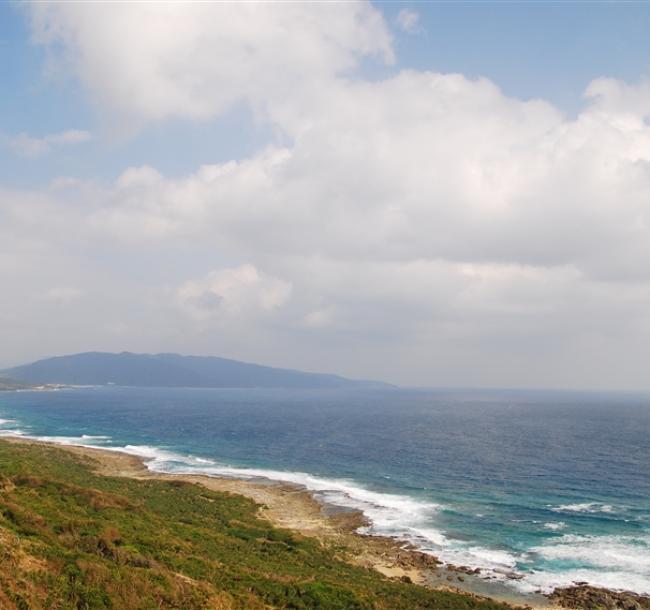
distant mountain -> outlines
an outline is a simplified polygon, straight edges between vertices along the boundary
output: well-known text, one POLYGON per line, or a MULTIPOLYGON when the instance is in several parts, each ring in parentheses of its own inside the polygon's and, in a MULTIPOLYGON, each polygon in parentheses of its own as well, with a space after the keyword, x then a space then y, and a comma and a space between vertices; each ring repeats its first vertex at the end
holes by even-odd
POLYGON ((20 382, 44 384, 93 385, 113 384, 123 386, 166 387, 180 387, 287 388, 324 388, 385 387, 389 385, 379 382, 350 380, 336 375, 311 373, 269 367, 216 357, 183 356, 175 354, 149 354, 90 352, 50 358, 3 371, 0 376, 20 382))

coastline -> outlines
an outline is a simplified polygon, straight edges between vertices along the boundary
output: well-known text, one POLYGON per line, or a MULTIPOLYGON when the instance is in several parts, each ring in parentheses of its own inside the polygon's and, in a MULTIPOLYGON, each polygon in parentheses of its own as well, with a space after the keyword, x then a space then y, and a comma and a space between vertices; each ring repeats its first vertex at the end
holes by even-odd
POLYGON ((181 481, 202 486, 212 491, 246 497, 259 505, 258 515, 272 525, 317 540, 324 548, 334 552, 334 557, 354 566, 370 569, 391 580, 418 585, 434 591, 465 594, 479 600, 490 601, 525 610, 592 610, 597 607, 606 610, 650 610, 650 597, 626 591, 600 588, 583 583, 556 589, 550 594, 520 593, 502 581, 497 582, 477 575, 475 570, 462 566, 444 565, 433 556, 395 538, 364 534, 356 531, 368 522, 361 511, 324 503, 318 496, 299 484, 261 477, 247 479, 217 475, 155 472, 147 467, 147 458, 116 449, 67 444, 32 438, 3 436, 0 442, 19 445, 43 445, 67 452, 86 462, 97 476, 122 477, 136 480, 181 481))
POLYGON ((260 505, 260 515, 274 525, 317 539, 322 544, 336 549, 339 557, 349 563, 378 571, 386 577, 412 583, 436 590, 451 591, 487 598, 517 607, 535 608, 541 610, 558 610, 562 608, 545 596, 521 594, 501 583, 492 582, 475 575, 472 570, 459 566, 443 566, 434 556, 424 553, 405 543, 388 537, 367 535, 355 532, 366 520, 360 511, 324 504, 309 491, 296 484, 263 478, 242 479, 208 475, 174 474, 154 472, 147 468, 145 458, 117 450, 62 444, 32 439, 4 437, 2 441, 15 444, 43 444, 58 448, 90 461, 97 474, 112 477, 125 477, 142 480, 180 480, 201 485, 211 490, 245 496, 260 505))

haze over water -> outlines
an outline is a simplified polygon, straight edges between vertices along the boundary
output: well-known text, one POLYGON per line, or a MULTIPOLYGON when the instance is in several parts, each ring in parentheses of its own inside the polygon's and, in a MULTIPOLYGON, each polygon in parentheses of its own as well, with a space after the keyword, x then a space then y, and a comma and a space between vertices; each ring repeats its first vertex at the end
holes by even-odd
POLYGON ((161 471, 270 477, 300 483, 315 491, 321 500, 363 510, 370 520, 370 532, 406 539, 449 562, 482 568, 484 576, 501 579, 525 593, 579 581, 650 594, 650 398, 644 395, 565 392, 422 390, 212 390, 99 387, 51 392, 21 392, 0 394, 0 427, 4 435, 23 434, 62 442, 119 448, 147 458, 149 467, 161 471))

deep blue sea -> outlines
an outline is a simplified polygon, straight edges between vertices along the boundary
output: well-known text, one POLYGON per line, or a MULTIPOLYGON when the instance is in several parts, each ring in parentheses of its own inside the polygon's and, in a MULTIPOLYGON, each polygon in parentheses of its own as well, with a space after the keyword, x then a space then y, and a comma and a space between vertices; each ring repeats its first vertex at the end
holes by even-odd
POLYGON ((510 584, 523 592, 546 590, 576 581, 650 594, 650 396, 564 392, 420 390, 229 390, 98 387, 42 392, 0 392, 0 426, 3 435, 25 435, 63 442, 122 449, 147 458, 149 467, 159 471, 207 473, 247 477, 262 476, 304 484, 325 501, 363 510, 372 524, 371 531, 408 540, 449 562, 482 568, 484 575, 504 579, 507 572, 523 576, 510 584))

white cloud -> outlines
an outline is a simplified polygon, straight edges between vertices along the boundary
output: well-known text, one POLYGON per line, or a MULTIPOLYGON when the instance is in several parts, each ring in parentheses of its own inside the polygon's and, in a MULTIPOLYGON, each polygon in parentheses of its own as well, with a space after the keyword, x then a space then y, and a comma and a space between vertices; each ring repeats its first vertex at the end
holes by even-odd
POLYGON ((401 30, 408 33, 412 33, 417 29, 419 21, 419 14, 413 10, 407 9, 401 9, 398 14, 396 19, 397 23, 401 30))
POLYGON ((419 259, 546 266, 573 265, 589 277, 649 277, 650 221, 647 198, 650 187, 650 128, 643 123, 620 125, 597 104, 588 107, 576 120, 567 120, 549 104, 508 99, 488 80, 470 81, 460 76, 409 72, 379 83, 344 83, 327 91, 317 105, 295 111, 320 117, 310 129, 298 132, 293 147, 267 149, 245 161, 205 166, 185 178, 169 180, 151 168, 127 169, 92 217, 98 225, 127 240, 140 240, 144 234, 157 239, 188 237, 219 241, 223 246, 260 255, 303 256, 315 255, 348 260, 406 261, 419 259))
MULTIPOLYGON (((583 385, 645 386, 650 348, 650 105, 647 86, 599 78, 586 89, 585 108, 573 119, 542 100, 523 101, 506 96, 490 80, 407 70, 383 80, 364 81, 353 68, 366 54, 391 59, 390 39, 380 13, 364 3, 259 5, 188 4, 95 5, 31 5, 38 41, 62 44, 67 59, 104 112, 141 123, 175 117, 206 120, 245 100, 284 137, 243 160, 206 165, 175 179, 149 166, 127 168, 113 183, 102 185, 61 179, 46 193, 0 193, 0 272, 12 292, 0 295, 0 311, 35 322, 32 345, 39 345, 39 312, 24 305, 46 285, 79 285, 87 288, 83 310, 71 302, 69 327, 108 347, 117 343, 107 328, 126 328, 137 349, 213 352, 287 365, 426 384, 583 385)), ((121 332, 118 349, 131 349, 121 332)))
POLYGON ((77 75, 100 106, 120 115, 122 121, 154 121, 170 117, 206 119, 220 115, 242 100, 263 112, 267 100, 284 96, 297 88, 316 90, 335 76, 353 69, 361 57, 374 54, 389 62, 393 61, 390 36, 380 13, 366 1, 338 3, 241 3, 236 6, 226 3, 172 3, 158 2, 114 4, 88 3, 51 3, 30 5, 34 41, 47 46, 59 71, 64 68, 77 75))
POLYGON ((594 108, 603 112, 606 117, 620 119, 626 116, 630 121, 630 128, 638 127, 638 122, 650 117, 650 82, 646 81, 635 85, 631 85, 612 78, 599 78, 590 83, 585 93, 585 97, 592 100, 594 108))
POLYGON ((76 130, 68 130, 63 132, 52 134, 39 138, 33 137, 24 132, 14 136, 6 137, 5 140, 10 149, 20 156, 31 158, 35 158, 48 153, 54 148, 59 146, 74 145, 86 142, 91 139, 91 135, 88 131, 76 130))
MULTIPOLYGON (((309 129, 298 129, 292 146, 267 149, 244 161, 205 166, 185 177, 171 180, 151 167, 128 168, 113 184, 88 197, 84 187, 66 189, 65 199, 12 206, 14 214, 51 242, 52 227, 59 223, 61 240, 72 231, 90 235, 91 246, 154 252, 203 250, 231 260, 247 260, 252 265, 217 271, 200 280, 184 278, 174 298, 201 326, 239 317, 264 325, 270 311, 284 334, 327 332, 353 343, 407 348, 427 362, 423 339, 435 337, 452 362, 492 354, 505 370, 516 365, 506 354, 496 357, 493 350, 520 351, 556 338, 559 362, 597 336, 607 336, 611 357, 628 348, 630 333, 621 329, 621 317, 640 336, 648 335, 649 250, 650 128, 641 121, 618 120, 620 106, 602 95, 571 121, 548 104, 507 99, 489 80, 472 81, 457 75, 406 72, 380 83, 343 82, 325 92, 317 104, 296 108, 296 114, 320 117, 309 129)), ((443 362, 436 361, 437 369, 449 371, 443 362)), ((411 362, 404 374, 416 374, 411 362)), ((562 379, 563 370, 556 370, 553 379, 562 379)), ((538 357, 531 351, 522 361, 538 357)))
POLYGON ((185 311, 199 320, 213 319, 222 320, 262 313, 268 313, 285 305, 291 295, 291 283, 258 271, 253 265, 246 264, 235 268, 229 268, 212 271, 202 279, 189 281, 180 286, 177 291, 178 302, 185 311))

